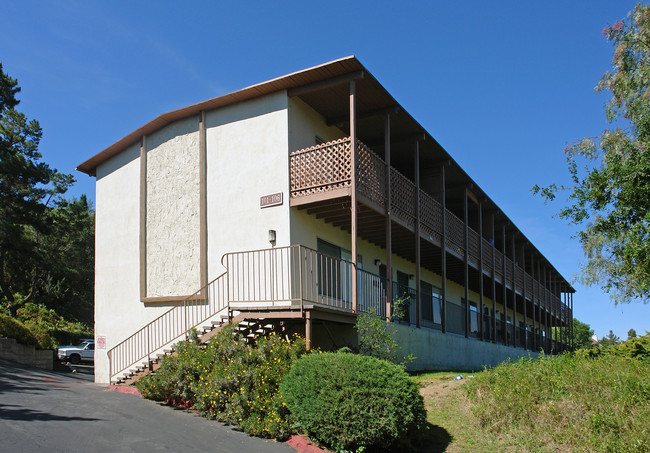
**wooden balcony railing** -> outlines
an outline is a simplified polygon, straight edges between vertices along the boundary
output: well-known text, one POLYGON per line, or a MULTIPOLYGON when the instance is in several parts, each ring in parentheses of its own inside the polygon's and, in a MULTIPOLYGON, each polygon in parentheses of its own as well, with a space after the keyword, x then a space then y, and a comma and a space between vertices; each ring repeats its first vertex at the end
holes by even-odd
MULTIPOLYGON (((419 214, 420 230, 439 245, 441 239, 443 216, 446 222, 446 248, 463 258, 465 251, 465 222, 447 209, 443 215, 441 204, 430 195, 421 190, 419 195, 420 203, 416 208, 416 185, 393 167, 390 167, 391 177, 391 188, 386 187, 387 163, 360 141, 356 143, 356 179, 357 193, 376 205, 385 208, 388 190, 391 191, 391 206, 393 218, 414 229, 419 214)), ((350 137, 340 139, 290 153, 290 195, 291 199, 350 188, 352 174, 350 137)), ((547 290, 520 266, 513 266, 512 260, 494 248, 490 242, 483 238, 472 228, 468 228, 468 257, 471 264, 477 267, 481 258, 480 245, 482 240, 483 249, 482 266, 485 271, 492 272, 492 259, 494 254, 494 274, 497 279, 508 284, 521 294, 524 292, 524 279, 526 283, 526 297, 534 299, 536 304, 550 310, 552 302, 556 302, 558 315, 568 309, 558 296, 547 290), (503 274, 505 259, 505 277, 503 274)))

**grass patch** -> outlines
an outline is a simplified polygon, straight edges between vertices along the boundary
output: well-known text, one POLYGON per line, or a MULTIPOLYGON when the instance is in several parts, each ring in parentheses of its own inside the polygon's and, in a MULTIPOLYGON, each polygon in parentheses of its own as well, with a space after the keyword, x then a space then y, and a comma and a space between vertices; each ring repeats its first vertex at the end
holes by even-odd
POLYGON ((479 373, 469 373, 457 371, 437 371, 416 374, 411 377, 421 388, 420 392, 424 398, 429 426, 429 432, 425 435, 428 439, 426 452, 502 451, 509 443, 505 440, 500 438, 493 433, 483 430, 475 416, 470 411, 471 403, 468 398, 465 389, 466 384, 479 373), (453 380, 460 375, 464 376, 462 380, 453 380))
POLYGON ((514 363, 506 363, 478 374, 465 385, 471 405, 471 412, 485 432, 493 434, 502 439, 514 439, 517 446, 530 451, 650 452, 650 362, 609 354, 593 358, 565 354, 557 357, 542 357, 538 359, 522 359, 514 363))

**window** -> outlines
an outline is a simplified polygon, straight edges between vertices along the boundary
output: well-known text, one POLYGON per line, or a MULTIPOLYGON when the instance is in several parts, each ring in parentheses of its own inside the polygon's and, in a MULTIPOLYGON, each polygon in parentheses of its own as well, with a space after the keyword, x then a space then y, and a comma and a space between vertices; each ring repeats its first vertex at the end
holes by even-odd
POLYGON ((442 307, 442 303, 439 289, 424 281, 421 281, 421 292, 422 314, 422 319, 429 322, 440 325, 442 324, 442 319, 441 315, 442 307))
MULTIPOLYGON (((321 295, 348 302, 352 301, 352 294, 351 281, 353 273, 353 267, 345 261, 351 261, 352 257, 349 251, 321 239, 317 239, 317 249, 321 254, 318 259, 317 265, 319 293, 321 295)), ((357 269, 362 269, 362 257, 358 254, 357 263, 357 269)))

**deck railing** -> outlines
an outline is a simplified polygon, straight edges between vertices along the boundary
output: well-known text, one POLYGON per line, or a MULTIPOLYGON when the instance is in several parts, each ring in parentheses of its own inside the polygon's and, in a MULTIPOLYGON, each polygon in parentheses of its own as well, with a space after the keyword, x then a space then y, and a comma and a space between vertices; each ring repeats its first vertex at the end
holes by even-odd
MULTIPOLYGON (((290 155, 290 198, 297 198, 350 187, 352 175, 351 155, 352 150, 350 138, 348 137, 293 152, 290 155)), ((446 248, 463 258, 465 251, 465 222, 447 209, 443 215, 441 204, 430 195, 420 190, 420 206, 416 207, 416 184, 391 166, 391 207, 394 218, 413 228, 418 217, 416 209, 419 209, 420 229, 427 236, 439 243, 441 238, 443 216, 446 223, 446 248)), ((569 308, 565 304, 557 295, 546 289, 520 266, 514 265, 514 274, 512 261, 471 228, 467 228, 469 245, 468 252, 469 261, 475 265, 480 262, 480 241, 483 240, 483 269, 492 271, 492 255, 494 255, 494 276, 504 284, 512 285, 519 294, 523 293, 523 282, 526 281, 526 296, 534 299, 536 305, 549 309, 552 302, 559 306, 558 314, 568 312, 569 308)), ((356 143, 356 178, 358 194, 380 206, 385 206, 388 190, 386 186, 386 162, 360 141, 356 143)))
MULTIPOLYGON (((225 254, 222 260, 226 272, 197 292, 155 319, 108 351, 110 379, 141 364, 151 364, 156 355, 187 337, 189 331, 222 314, 228 316, 230 310, 268 310, 276 308, 287 310, 302 310, 320 306, 352 313, 372 313, 386 319, 386 278, 355 267, 354 263, 300 245, 225 254), (357 307, 353 305, 353 278, 357 283, 357 307)), ((393 321, 416 325, 416 291, 408 286, 391 281, 393 298, 392 305, 393 321)), ((438 329, 442 327, 442 300, 439 294, 430 294, 423 291, 420 295, 423 325, 438 329)), ((460 334, 465 332, 465 307, 446 301, 446 325, 449 332, 460 334)), ((470 313, 470 337, 480 337, 481 315, 473 309, 470 313)), ((503 333, 497 325, 497 338, 502 338, 503 333)), ((485 328, 491 331, 491 322, 485 328)))

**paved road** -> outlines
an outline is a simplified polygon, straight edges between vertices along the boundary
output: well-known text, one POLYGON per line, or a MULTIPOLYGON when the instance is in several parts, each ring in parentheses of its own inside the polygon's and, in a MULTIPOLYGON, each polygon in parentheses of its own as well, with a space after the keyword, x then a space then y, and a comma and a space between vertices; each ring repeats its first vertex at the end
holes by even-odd
POLYGON ((114 391, 93 383, 91 374, 85 374, 82 366, 77 374, 53 371, 44 371, 0 360, 0 452, 59 452, 82 451, 87 452, 148 451, 257 452, 294 452, 287 444, 254 438, 186 411, 172 409, 135 396, 114 391))

